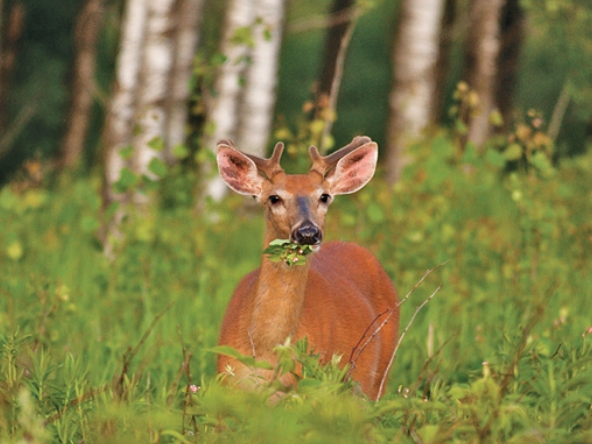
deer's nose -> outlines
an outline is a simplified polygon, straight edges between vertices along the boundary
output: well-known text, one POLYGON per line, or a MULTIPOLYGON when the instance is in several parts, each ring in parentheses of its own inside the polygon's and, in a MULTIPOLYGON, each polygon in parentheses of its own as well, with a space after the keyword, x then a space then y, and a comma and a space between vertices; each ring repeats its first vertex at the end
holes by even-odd
POLYGON ((322 234, 317 226, 310 222, 305 222, 295 229, 292 235, 295 242, 302 245, 313 245, 320 244, 322 238, 322 234))

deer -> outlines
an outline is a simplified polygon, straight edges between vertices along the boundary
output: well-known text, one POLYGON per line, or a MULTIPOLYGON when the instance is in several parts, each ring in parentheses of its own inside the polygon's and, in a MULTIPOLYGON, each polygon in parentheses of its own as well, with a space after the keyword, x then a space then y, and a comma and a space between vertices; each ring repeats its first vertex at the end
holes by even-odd
MULTIPOLYGON (((319 355, 322 362, 329 362, 334 355, 353 357, 351 377, 367 397, 376 401, 385 392, 388 373, 397 341, 399 317, 396 291, 386 271, 368 250, 354 243, 335 241, 323 243, 325 219, 328 208, 335 196, 354 193, 366 185, 374 175, 378 156, 378 145, 367 136, 357 136, 349 144, 327 156, 321 156, 314 145, 308 150, 313 164, 308 174, 286 174, 279 163, 284 147, 281 141, 277 143, 270 158, 265 159, 239 151, 230 140, 222 140, 218 143, 216 155, 220 175, 226 184, 237 193, 252 196, 264 207, 266 228, 264 238, 264 248, 276 239, 289 239, 292 243, 311 246, 313 251, 302 266, 290 266, 282 261, 274 262, 264 255, 259 268, 246 275, 237 286, 224 315, 218 345, 231 346, 242 354, 274 364, 278 361, 273 349, 288 340, 307 338, 310 349, 319 355)), ((244 388, 253 388, 258 378, 272 379, 272 371, 250 367, 225 354, 218 354, 217 370, 244 388)), ((289 373, 281 377, 281 383, 287 387, 297 384, 297 376, 289 373)))

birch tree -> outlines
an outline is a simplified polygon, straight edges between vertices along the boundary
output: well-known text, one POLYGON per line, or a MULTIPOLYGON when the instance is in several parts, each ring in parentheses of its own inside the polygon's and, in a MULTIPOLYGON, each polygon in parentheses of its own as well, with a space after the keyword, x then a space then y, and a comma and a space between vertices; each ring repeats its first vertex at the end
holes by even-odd
MULTIPOLYGON (((132 141, 133 147, 133 173, 156 179, 151 164, 155 159, 163 159, 164 141, 167 115, 165 107, 169 84, 169 77, 172 71, 173 61, 173 45, 172 38, 173 28, 172 11, 175 0, 149 0, 147 7, 147 18, 141 66, 139 77, 139 87, 136 102, 134 137, 132 141)), ((145 194, 133 193, 137 201, 145 201, 145 194)))
MULTIPOLYGON (((253 0, 230 0, 227 7, 224 28, 220 46, 220 51, 226 58, 218 73, 214 88, 214 95, 206 102, 207 110, 207 117, 202 145, 206 149, 214 150, 218 140, 225 138, 236 140, 238 115, 241 91, 241 83, 246 71, 248 56, 250 52, 249 43, 244 36, 244 32, 253 24, 255 15, 253 0)), ((228 190, 219 175, 213 175, 209 168, 205 167, 202 172, 206 179, 204 195, 211 197, 215 200, 221 200, 228 190)))
MULTIPOLYGON (((116 65, 116 79, 107 113, 104 136, 105 150, 105 179, 104 202, 106 206, 114 202, 124 204, 132 201, 137 204, 149 201, 145 194, 127 191, 126 186, 137 184, 141 177, 155 180, 165 172, 165 157, 172 161, 171 151, 173 146, 184 141, 188 102, 190 94, 189 85, 198 32, 198 21, 202 0, 128 0, 123 20, 119 54, 116 65)), ((109 235, 117 235, 117 227, 125 212, 125 208, 120 208, 113 219, 104 226, 103 238, 107 246, 109 235)))
POLYGON ((489 121, 492 111, 496 108, 495 95, 498 57, 500 50, 500 14, 505 0, 472 0, 470 8, 469 25, 465 53, 465 73, 464 77, 471 89, 477 93, 479 100, 477 113, 470 119, 468 129, 468 140, 479 147, 487 140, 491 131, 491 126, 489 121))
MULTIPOLYGON (((227 59, 219 70, 214 89, 214 95, 207 100, 207 115, 206 130, 202 144, 203 148, 213 150, 218 140, 225 138, 232 139, 242 150, 264 157, 272 123, 275 103, 279 52, 281 44, 285 6, 285 0, 230 0, 227 8, 220 50, 227 59)), ((205 195, 219 201, 227 193, 227 187, 218 175, 207 177, 211 173, 206 166, 203 173, 207 178, 205 184, 205 195)))
POLYGON ((165 158, 170 165, 176 159, 172 152, 175 146, 183 144, 186 139, 188 120, 188 103, 191 93, 190 84, 194 59, 198 44, 200 18, 204 0, 178 0, 176 11, 175 35, 173 37, 173 62, 168 97, 166 106, 168 119, 166 133, 165 158))
POLYGON ((408 160, 404 150, 410 142, 420 136, 421 132, 432 122, 433 116, 431 102, 435 93, 436 75, 435 66, 438 58, 439 38, 444 4, 444 0, 403 0, 401 5, 400 22, 394 47, 393 62, 394 66, 392 89, 389 98, 389 113, 387 135, 387 150, 386 155, 387 175, 389 182, 393 183, 400 179, 404 165, 408 160))
POLYGON ((240 105, 236 142, 243 151, 263 157, 265 156, 271 130, 275 105, 278 67, 284 16, 284 0, 258 0, 255 5, 255 14, 257 21, 253 29, 253 45, 250 59, 245 76, 245 85, 243 99, 240 105))

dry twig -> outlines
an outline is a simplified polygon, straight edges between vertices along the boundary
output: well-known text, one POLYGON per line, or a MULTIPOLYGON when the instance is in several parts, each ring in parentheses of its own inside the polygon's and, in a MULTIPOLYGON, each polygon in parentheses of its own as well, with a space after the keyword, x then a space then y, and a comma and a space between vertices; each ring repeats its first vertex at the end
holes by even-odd
POLYGON ((406 295, 406 296, 397 303, 393 308, 389 310, 387 317, 384 320, 375 330, 369 338, 360 347, 360 345, 371 327, 376 321, 386 313, 380 313, 372 322, 353 349, 349 359, 350 368, 344 379, 349 379, 361 354, 367 346, 389 321, 392 316, 402 304, 406 302, 409 298, 430 274, 447 264, 448 260, 432 268, 427 270, 421 278, 415 285, 406 295))
POLYGON ((415 311, 407 325, 401 334, 393 352, 391 358, 382 378, 377 397, 378 399, 381 396, 391 367, 402 341, 410 327, 414 321, 417 315, 421 310, 442 288, 442 284, 440 284, 433 293, 418 306, 415 311))

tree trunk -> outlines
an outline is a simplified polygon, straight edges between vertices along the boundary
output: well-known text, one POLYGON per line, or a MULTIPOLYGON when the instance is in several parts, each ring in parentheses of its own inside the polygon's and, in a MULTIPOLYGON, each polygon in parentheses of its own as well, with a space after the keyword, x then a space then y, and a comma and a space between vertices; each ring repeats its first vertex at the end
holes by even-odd
POLYGON ((508 129, 513 119, 513 103, 514 93, 518 80, 518 66, 521 49, 524 41, 525 25, 525 15, 523 9, 521 8, 519 0, 506 0, 506 1, 501 13, 501 46, 498 59, 498 65, 495 98, 504 122, 504 129, 508 129))
POLYGON ((457 10, 457 0, 445 0, 440 36, 438 56, 436 66, 434 95, 432 100, 431 115, 432 122, 438 122, 444 110, 446 99, 447 84, 450 68, 451 55, 456 24, 457 10))
POLYGON ((433 113, 431 103, 435 91, 436 73, 436 64, 438 56, 440 30, 444 5, 444 0, 403 0, 401 7, 400 23, 394 47, 394 57, 393 84, 389 99, 390 113, 388 121, 386 162, 387 168, 387 177, 390 183, 394 183, 400 179, 404 165, 408 162, 405 149, 411 141, 419 137, 421 133, 432 121, 433 113))
MULTIPOLYGON (((170 78, 173 65, 173 24, 172 20, 174 0, 149 0, 148 5, 145 35, 137 96, 134 137, 133 142, 133 173, 157 179, 149 168, 150 162, 155 158, 164 159, 165 134, 167 115, 165 106, 169 92, 170 78)), ((146 194, 134 193, 135 202, 146 202, 146 194)))
POLYGON ((240 106, 236 141, 241 150, 261 157, 265 156, 272 126, 276 96, 277 75, 283 30, 284 10, 285 0, 257 0, 255 9, 256 23, 253 30, 253 47, 251 53, 251 60, 246 71, 244 92, 240 106))
POLYGON ((185 143, 186 139, 188 118, 188 105, 191 94, 190 82, 193 70, 193 62, 198 43, 199 29, 199 21, 202 8, 203 0, 178 0, 175 15, 176 19, 175 34, 173 42, 174 46, 174 62, 170 78, 169 93, 167 105, 167 111, 168 119, 166 133, 165 158, 170 165, 175 159, 171 152, 175 146, 185 143))
MULTIPOLYGON (((214 88, 214 96, 209 98, 206 103, 207 113, 205 128, 202 144, 202 149, 214 150, 219 139, 237 139, 238 113, 242 90, 241 86, 247 67, 247 59, 250 53, 248 39, 243 32, 253 25, 255 18, 255 9, 254 0, 230 0, 227 6, 223 33, 220 45, 220 51, 227 59, 220 68, 214 88)), ((204 195, 220 201, 227 193, 226 186, 218 174, 213 175, 210 166, 205 166, 202 172, 205 179, 205 186, 204 195)))
POLYGON ((126 200, 126 195, 115 192, 114 185, 119 179, 123 168, 131 166, 128 159, 123 159, 119 152, 124 148, 132 146, 133 136, 134 118, 136 114, 136 99, 140 73, 142 49, 145 36, 145 25, 147 18, 147 0, 127 0, 126 9, 122 22, 122 31, 119 52, 116 63, 115 83, 107 111, 104 134, 105 172, 104 203, 107 206, 113 202, 122 202, 126 200))
POLYGON ((337 58, 342 41, 348 30, 353 17, 352 9, 355 5, 355 0, 333 0, 332 6, 330 11, 331 17, 334 22, 330 22, 326 35, 323 60, 323 67, 320 75, 320 79, 315 92, 315 98, 313 118, 318 118, 325 119, 324 112, 328 107, 330 93, 337 68, 337 58), (336 17, 343 18, 339 20, 335 20, 336 17))
POLYGON ((9 125, 7 121, 6 108, 7 98, 10 87, 11 79, 15 64, 19 40, 22 34, 25 18, 25 8, 22 3, 18 2, 13 4, 6 20, 4 20, 4 14, 7 6, 3 1, 0 5, 0 18, 2 22, 0 26, 0 133, 2 136, 0 139, 0 158, 3 157, 4 152, 11 143, 14 138, 10 133, 14 134, 18 133, 33 114, 29 112, 24 112, 28 109, 33 109, 33 106, 24 109, 18 117, 9 125), (22 122, 21 115, 30 116, 22 122), (15 128, 15 124, 21 125, 15 128))
MULTIPOLYGON (((185 127, 190 90, 189 85, 197 39, 199 14, 202 0, 128 0, 126 12, 123 19, 120 51, 117 59, 115 83, 106 119, 104 139, 105 147, 105 178, 104 205, 108 206, 111 202, 143 204, 148 202, 148 196, 134 190, 123 192, 115 190, 114 185, 121 179, 125 167, 138 178, 143 176, 155 180, 160 176, 160 169, 165 157, 172 162, 172 148, 185 140, 185 127), (124 157, 121 152, 124 147, 127 152, 124 157)), ((108 256, 111 248, 110 237, 119 235, 118 226, 127 210, 121 205, 112 220, 104 222, 102 237, 108 256)))
POLYGON ((495 101, 497 65, 500 48, 500 14, 505 0, 473 0, 471 5, 465 57, 465 73, 464 77, 471 89, 476 92, 479 98, 479 106, 478 113, 469 120, 468 141, 473 143, 480 148, 490 135, 491 127, 489 120, 491 113, 496 107, 495 101))
POLYGON ((142 60, 141 56, 143 43, 145 36, 145 25, 147 18, 147 0, 128 0, 121 27, 120 48, 116 62, 115 82, 106 114, 103 140, 105 158, 104 163, 103 206, 102 210, 103 220, 99 235, 104 247, 104 252, 107 257, 113 258, 114 239, 121 239, 120 225, 126 214, 125 204, 129 201, 130 193, 125 192, 121 193, 115 189, 115 185, 120 178, 124 168, 131 168, 130 156, 124 158, 121 153, 122 149, 132 147, 133 137, 134 119, 136 112, 136 100, 139 76, 142 60), (114 202, 120 205, 111 217, 107 217, 107 210, 114 202))
POLYGON ((95 72, 96 46, 101 26, 104 9, 104 0, 87 0, 76 21, 75 38, 76 53, 74 62, 71 106, 65 135, 58 163, 60 168, 71 168, 78 164, 83 151, 92 109, 93 93, 95 89, 95 72))

